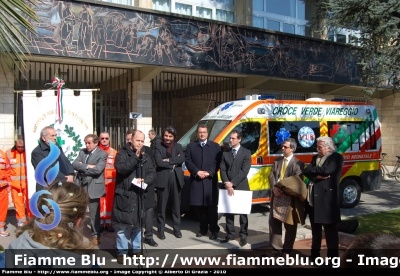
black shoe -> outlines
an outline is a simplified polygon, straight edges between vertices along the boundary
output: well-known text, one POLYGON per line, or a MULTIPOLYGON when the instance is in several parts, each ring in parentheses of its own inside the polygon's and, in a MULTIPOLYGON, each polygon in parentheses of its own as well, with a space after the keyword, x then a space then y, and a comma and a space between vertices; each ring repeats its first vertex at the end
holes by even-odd
POLYGON ((163 232, 161 233, 159 233, 159 239, 163 240, 166 239, 166 238, 163 232))
POLYGON ((201 232, 201 231, 195 235, 197 236, 195 237, 201 237, 206 235, 208 233, 201 232))
POLYGON ((212 233, 209 237, 210 240, 216 240, 218 238, 218 234, 216 233, 212 233))
POLYGON ((180 231, 176 231, 178 232, 174 232, 174 236, 177 238, 182 238, 182 235, 180 231))
POLYGON ((149 245, 153 247, 158 247, 158 244, 152 239, 144 239, 144 243, 149 245))
POLYGON ((230 236, 226 236, 225 239, 220 241, 222 243, 226 243, 232 240, 234 240, 234 238, 230 236))
POLYGON ((114 230, 113 226, 109 225, 111 226, 109 226, 106 228, 107 232, 115 232, 115 228, 114 230))
POLYGON ((246 238, 241 238, 239 244, 242 248, 244 246, 248 243, 247 242, 246 238))

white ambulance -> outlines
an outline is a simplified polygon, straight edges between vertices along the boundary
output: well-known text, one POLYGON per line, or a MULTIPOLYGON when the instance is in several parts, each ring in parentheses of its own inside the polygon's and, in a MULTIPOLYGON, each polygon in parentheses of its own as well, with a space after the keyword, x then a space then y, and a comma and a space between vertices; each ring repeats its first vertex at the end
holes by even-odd
MULTIPOLYGON (((182 137, 179 141, 185 148, 188 143, 197 139, 196 129, 198 124, 207 124, 209 131, 209 139, 214 141, 224 148, 229 147, 229 135, 232 130, 237 129, 241 130, 243 134, 241 145, 252 152, 252 165, 248 176, 250 188, 253 192, 253 204, 270 202, 271 192, 268 177, 272 167, 273 160, 281 155, 281 143, 288 137, 296 139, 298 145, 295 156, 303 161, 306 165, 310 163, 313 155, 317 154, 316 145, 316 139, 320 136, 331 136, 337 147, 337 151, 344 156, 344 162, 340 187, 340 202, 342 208, 353 208, 360 200, 361 192, 372 191, 380 188, 381 180, 380 167, 381 137, 380 124, 375 106, 371 103, 339 101, 328 101, 318 98, 310 98, 305 101, 287 100, 263 99, 258 95, 250 95, 243 99, 222 104, 207 114, 182 137)), ((190 185, 185 185, 182 197, 182 210, 188 209, 190 185)), ((185 182, 189 184, 189 173, 185 170, 185 182)))

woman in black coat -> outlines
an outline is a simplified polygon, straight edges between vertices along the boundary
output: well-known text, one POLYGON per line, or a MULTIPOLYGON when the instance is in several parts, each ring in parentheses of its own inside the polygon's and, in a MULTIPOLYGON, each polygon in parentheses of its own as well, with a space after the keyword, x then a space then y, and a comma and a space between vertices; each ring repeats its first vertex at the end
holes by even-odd
POLYGON ((323 225, 328 249, 327 257, 338 257, 339 238, 336 226, 341 220, 339 198, 339 185, 342 172, 343 160, 343 156, 336 152, 336 148, 331 138, 327 136, 322 136, 317 139, 317 148, 318 154, 314 156, 311 163, 304 169, 304 175, 310 180, 308 188, 308 195, 306 205, 306 211, 309 215, 312 231, 312 240, 311 257, 315 258, 320 256, 320 252, 322 237, 322 227, 323 225))

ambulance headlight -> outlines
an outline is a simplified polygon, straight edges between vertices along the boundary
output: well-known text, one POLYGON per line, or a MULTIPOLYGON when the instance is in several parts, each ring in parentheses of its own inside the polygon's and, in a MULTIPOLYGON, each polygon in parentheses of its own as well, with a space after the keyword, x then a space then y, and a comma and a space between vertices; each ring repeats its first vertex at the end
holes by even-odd
POLYGON ((265 108, 258 108, 257 110, 258 114, 265 114, 265 108))

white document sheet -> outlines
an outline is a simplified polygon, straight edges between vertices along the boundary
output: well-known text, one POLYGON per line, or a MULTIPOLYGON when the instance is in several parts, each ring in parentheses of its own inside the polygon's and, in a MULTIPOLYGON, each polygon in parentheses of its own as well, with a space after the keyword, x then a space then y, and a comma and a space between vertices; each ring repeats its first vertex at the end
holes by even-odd
POLYGON ((252 201, 252 197, 253 191, 247 191, 235 190, 233 196, 229 196, 227 190, 223 189, 220 189, 219 192, 218 213, 244 214, 250 214, 251 212, 252 201))
POLYGON ((146 189, 148 184, 147 184, 143 182, 143 183, 138 182, 136 178, 134 178, 131 183, 136 186, 143 189, 144 190, 146 189))

